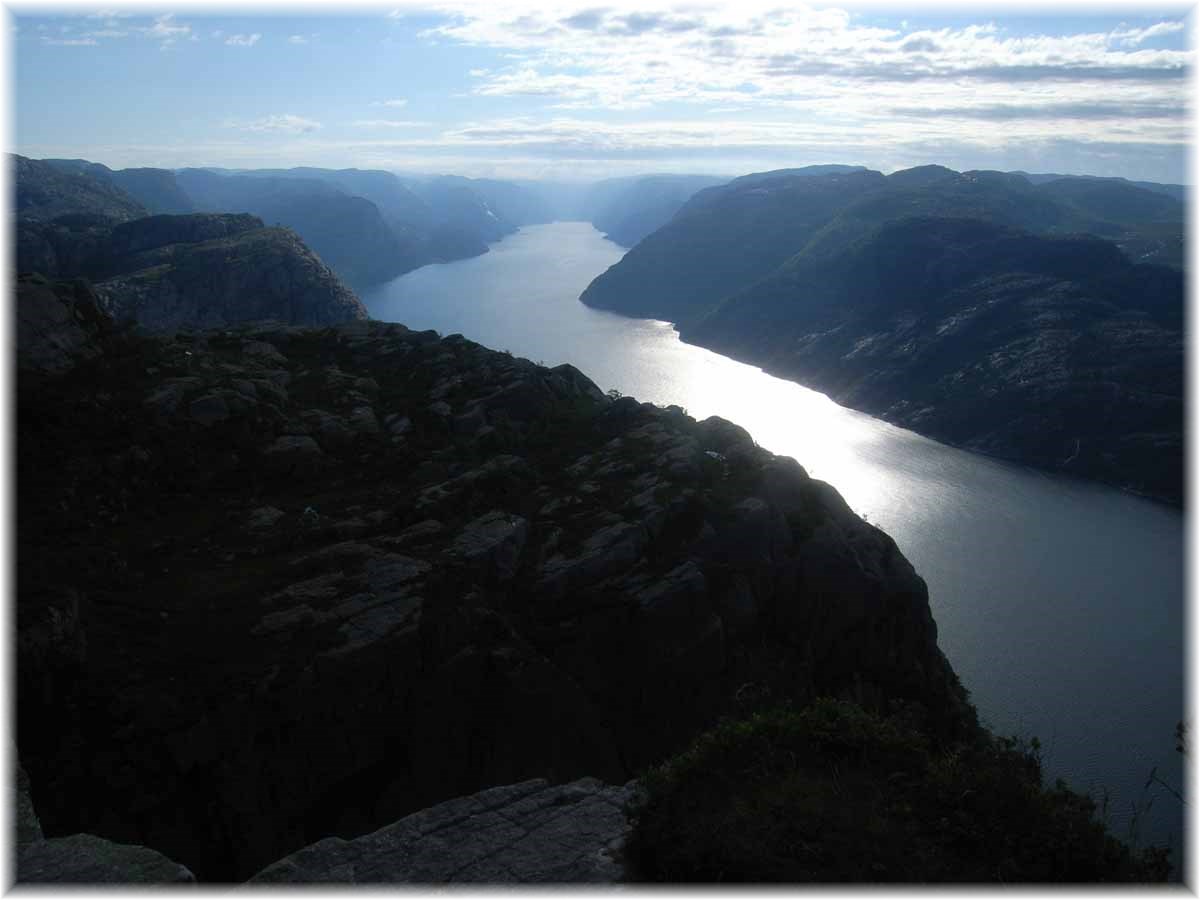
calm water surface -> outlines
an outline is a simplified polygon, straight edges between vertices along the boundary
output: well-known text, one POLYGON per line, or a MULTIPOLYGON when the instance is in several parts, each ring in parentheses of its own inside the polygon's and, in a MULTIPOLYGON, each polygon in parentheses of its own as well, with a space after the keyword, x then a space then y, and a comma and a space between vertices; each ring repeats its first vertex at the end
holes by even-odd
POLYGON ((1108 819, 1115 835, 1148 843, 1172 842, 1180 858, 1184 818, 1180 802, 1156 785, 1144 786, 1152 767, 1169 783, 1182 788, 1181 763, 1173 742, 1174 724, 1184 717, 1184 522, 1180 512, 1103 487, 1067 480, 950 448, 841 406, 820 394, 681 341, 668 323, 628 318, 586 307, 576 299, 589 282, 624 254, 586 222, 526 227, 479 258, 419 269, 362 296, 373 317, 453 334, 551 366, 570 361, 600 385, 649 402, 679 404, 698 419, 717 414, 744 426, 762 447, 796 458, 812 475, 832 483, 858 513, 890 533, 927 583, 941 644, 985 720, 997 733, 1040 737, 1048 778, 1061 777, 1099 800, 1108 794, 1108 819))

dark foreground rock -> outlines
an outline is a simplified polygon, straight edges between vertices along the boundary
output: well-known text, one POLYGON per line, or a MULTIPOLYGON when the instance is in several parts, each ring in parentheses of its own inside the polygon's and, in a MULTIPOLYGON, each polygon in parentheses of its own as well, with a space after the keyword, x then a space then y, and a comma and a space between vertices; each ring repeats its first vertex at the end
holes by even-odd
POLYGON ((20 844, 17 850, 17 881, 24 884, 39 883, 109 885, 134 884, 170 884, 195 883, 195 878, 187 868, 146 847, 120 844, 88 834, 78 834, 65 837, 20 844))
POLYGON ((166 884, 191 883, 196 880, 187 868, 146 847, 117 844, 89 834, 77 834, 66 837, 45 839, 34 808, 28 777, 23 767, 18 765, 16 787, 11 793, 10 808, 15 810, 14 833, 16 844, 16 882, 26 884, 44 883, 103 884, 166 884))
POLYGON ((92 287, 82 280, 71 282, 50 280, 38 275, 19 277, 17 284, 16 322, 16 347, 19 370, 31 376, 49 375, 62 372, 72 367, 82 357, 94 356, 100 352, 99 337, 107 323, 92 287))
POLYGON ((610 786, 593 779, 581 779, 558 787, 540 779, 493 788, 418 812, 368 835, 349 841, 330 837, 288 856, 249 879, 252 884, 306 883, 343 884, 410 883, 557 884, 615 883, 628 879, 622 852, 631 827, 625 811, 635 792, 634 785, 610 786))
POLYGON ((855 516, 834 489, 759 447, 736 425, 622 398, 613 402, 571 365, 547 369, 467 341, 370 320, 316 329, 257 323, 162 338, 112 331, 82 343, 76 366, 52 378, 20 381, 18 398, 17 735, 47 836, 84 833, 159 850, 208 881, 237 881, 323 837, 350 840, 450 798, 541 777, 553 784, 588 776, 621 785, 720 719, 762 705, 835 694, 880 710, 904 705, 931 735, 949 735, 973 728, 973 713, 937 642, 924 584, 887 535, 855 516))

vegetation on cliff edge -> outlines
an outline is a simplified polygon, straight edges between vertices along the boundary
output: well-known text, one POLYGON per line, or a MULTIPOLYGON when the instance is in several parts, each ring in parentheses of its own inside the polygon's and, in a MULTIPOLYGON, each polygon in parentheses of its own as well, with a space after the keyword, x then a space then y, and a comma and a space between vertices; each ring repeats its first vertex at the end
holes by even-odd
POLYGON ((1157 847, 1135 851, 1111 837, 1094 815, 1094 803, 1059 783, 1044 788, 1036 749, 980 732, 975 740, 943 746, 929 741, 902 712, 883 717, 841 700, 821 699, 800 710, 775 708, 738 721, 727 720, 695 741, 687 751, 650 770, 643 779, 645 793, 628 849, 631 861, 643 880, 663 882, 1078 882, 1155 882, 1168 878, 1168 851, 1157 847))

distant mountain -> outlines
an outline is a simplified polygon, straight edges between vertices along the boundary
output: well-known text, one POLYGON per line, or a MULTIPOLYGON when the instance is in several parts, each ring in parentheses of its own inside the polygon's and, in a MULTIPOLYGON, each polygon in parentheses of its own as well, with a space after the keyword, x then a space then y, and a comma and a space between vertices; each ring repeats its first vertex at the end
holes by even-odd
POLYGON ((706 188, 693 195, 666 225, 646 237, 609 270, 597 277, 580 297, 585 304, 628 314, 681 322, 698 317, 724 298, 774 270, 801 249, 849 200, 881 187, 886 181, 879 172, 854 171, 832 174, 808 174, 808 170, 787 170, 741 177, 721 186, 706 188))
POLYGON ((726 183, 729 178, 701 175, 649 175, 630 178, 609 179, 593 185, 584 201, 584 217, 611 240, 625 247, 632 247, 645 237, 667 223, 694 194, 705 188, 726 183))
POLYGON ((1182 268, 1186 260, 1185 203, 1168 193, 1158 192, 1121 180, 1065 178, 1041 183, 1037 190, 1054 199, 1074 215, 1068 222, 1077 229, 1113 239, 1134 261, 1154 262, 1182 268))
MULTIPOLYGON (((420 178, 402 178, 393 173, 377 170, 339 169, 300 167, 289 169, 229 170, 206 171, 207 175, 279 182, 284 181, 318 183, 348 195, 366 199, 376 206, 403 249, 399 255, 404 272, 430 262, 446 262, 487 253, 488 244, 516 231, 520 225, 551 221, 556 217, 541 193, 530 186, 504 181, 447 176, 420 178)), ((367 284, 384 279, 347 273, 347 266, 331 264, 353 283, 367 284)), ((325 239, 316 234, 304 234, 297 223, 289 222, 320 252, 325 239)), ((265 218, 271 219, 270 210, 251 209, 265 218)))
POLYGON ((490 243, 516 231, 518 224, 500 215, 474 180, 457 176, 438 176, 427 180, 414 183, 411 189, 426 202, 433 212, 435 225, 444 229, 450 229, 474 236, 484 243, 490 243))
POLYGON ((350 195, 323 180, 293 177, 269 177, 218 174, 200 169, 183 169, 176 173, 179 183, 200 210, 215 212, 246 212, 261 218, 266 222, 292 228, 350 286, 360 288, 391 279, 424 263, 425 259, 416 240, 402 241, 384 220, 378 207, 367 199, 350 195))
POLYGON ((380 170, 334 169, 307 167, 296 167, 289 169, 271 169, 228 171, 219 174, 237 174, 262 178, 290 178, 324 182, 351 196, 361 197, 375 204, 386 221, 401 238, 413 236, 407 233, 410 229, 427 230, 433 223, 434 215, 428 204, 415 194, 393 173, 380 170))
POLYGON ((174 173, 170 170, 154 168, 132 168, 113 171, 109 177, 112 182, 137 199, 153 214, 182 214, 195 211, 196 207, 189 196, 180 188, 174 173))
POLYGON ((548 223, 559 218, 555 208, 533 183, 525 183, 492 179, 464 179, 458 183, 476 193, 499 218, 518 227, 527 225, 548 223))
MULTIPOLYGON (((208 327, 269 318, 291 324, 330 324, 368 316, 362 304, 292 230, 268 228, 255 216, 200 214, 146 216, 146 209, 113 184, 116 175, 149 189, 170 188, 175 180, 160 178, 161 170, 113 170, 84 160, 37 161, 14 156, 16 273, 39 276, 37 291, 61 292, 50 279, 88 279, 94 283, 94 294, 105 311, 117 319, 133 321, 151 330, 208 327)), ((61 288, 74 296, 77 288, 61 288)))
POLYGON ((194 205, 178 184, 174 174, 171 170, 154 168, 134 168, 115 170, 101 164, 79 159, 48 159, 44 161, 63 172, 89 175, 112 184, 138 201, 152 214, 179 214, 194 211, 194 205))
POLYGON ((584 303, 628 314, 688 323, 702 317, 720 300, 767 276, 792 255, 802 253, 811 258, 835 255, 887 222, 915 216, 970 218, 1044 234, 1092 233, 1113 240, 1132 260, 1183 265, 1183 206, 1171 198, 1126 183, 1097 180, 1050 181, 1035 185, 1021 175, 987 171, 958 172, 939 166, 924 166, 884 175, 863 169, 824 175, 824 167, 753 174, 698 192, 668 224, 646 237, 609 270, 596 278, 581 297, 584 303))
POLYGON ((1183 468, 1183 281, 1177 269, 1131 263, 1112 243, 1092 237, 1044 237, 978 220, 916 218, 890 222, 835 255, 799 255, 770 276, 732 296, 699 323, 681 329, 681 337, 823 391, 839 402, 949 443, 1053 470, 1084 476, 1181 503, 1183 468))
POLYGON ((147 215, 146 208, 126 192, 89 170, 66 171, 47 162, 13 154, 14 176, 15 212, 18 218, 48 222, 64 215, 92 215, 118 223, 147 215))
POLYGON ((1188 185, 1142 181, 1132 181, 1119 177, 1114 177, 1044 173, 1038 174, 1025 172, 1019 170, 1011 173, 1025 178, 1034 184, 1041 184, 1046 182, 1066 179, 1097 182, 1122 183, 1134 186, 1145 190, 1170 196, 1182 203, 1187 203, 1188 185))
POLYGON ((786 172, 761 173, 701 191, 666 225, 647 237, 589 286, 580 299, 589 305, 677 323, 682 338, 824 391, 838 401, 947 442, 1046 468, 1113 483, 1178 503, 1182 501, 1183 276, 1180 269, 1141 261, 1182 262, 1182 206, 1170 197, 1126 183, 1095 180, 1055 180, 1034 184, 1021 175, 924 166, 883 176, 873 171, 804 176, 786 172))

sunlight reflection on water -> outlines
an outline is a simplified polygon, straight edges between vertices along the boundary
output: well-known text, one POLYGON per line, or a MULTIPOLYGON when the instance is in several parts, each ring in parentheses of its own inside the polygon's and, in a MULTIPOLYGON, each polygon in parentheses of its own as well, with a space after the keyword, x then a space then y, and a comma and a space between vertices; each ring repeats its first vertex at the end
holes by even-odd
MULTIPOLYGON (((834 484, 854 510, 889 533, 928 584, 940 642, 987 723, 1002 734, 1038 735, 1044 744, 1047 774, 1067 776, 1075 788, 1112 794, 1111 824, 1122 838, 1150 767, 1178 785, 1183 771, 1173 747, 1173 726, 1183 715, 1183 518, 1177 511, 1102 487, 1055 477, 945 446, 840 406, 816 392, 680 341, 669 323, 632 319, 588 308, 576 300, 590 281, 624 253, 584 222, 527 227, 475 259, 419 269, 362 297, 375 318, 452 333, 550 365, 571 362, 601 386, 651 402, 684 406, 697 420, 716 414, 740 424, 768 450, 796 458, 811 475, 834 484)), ((1143 841, 1182 835, 1183 813, 1175 800, 1161 794, 1140 826, 1143 841)))

